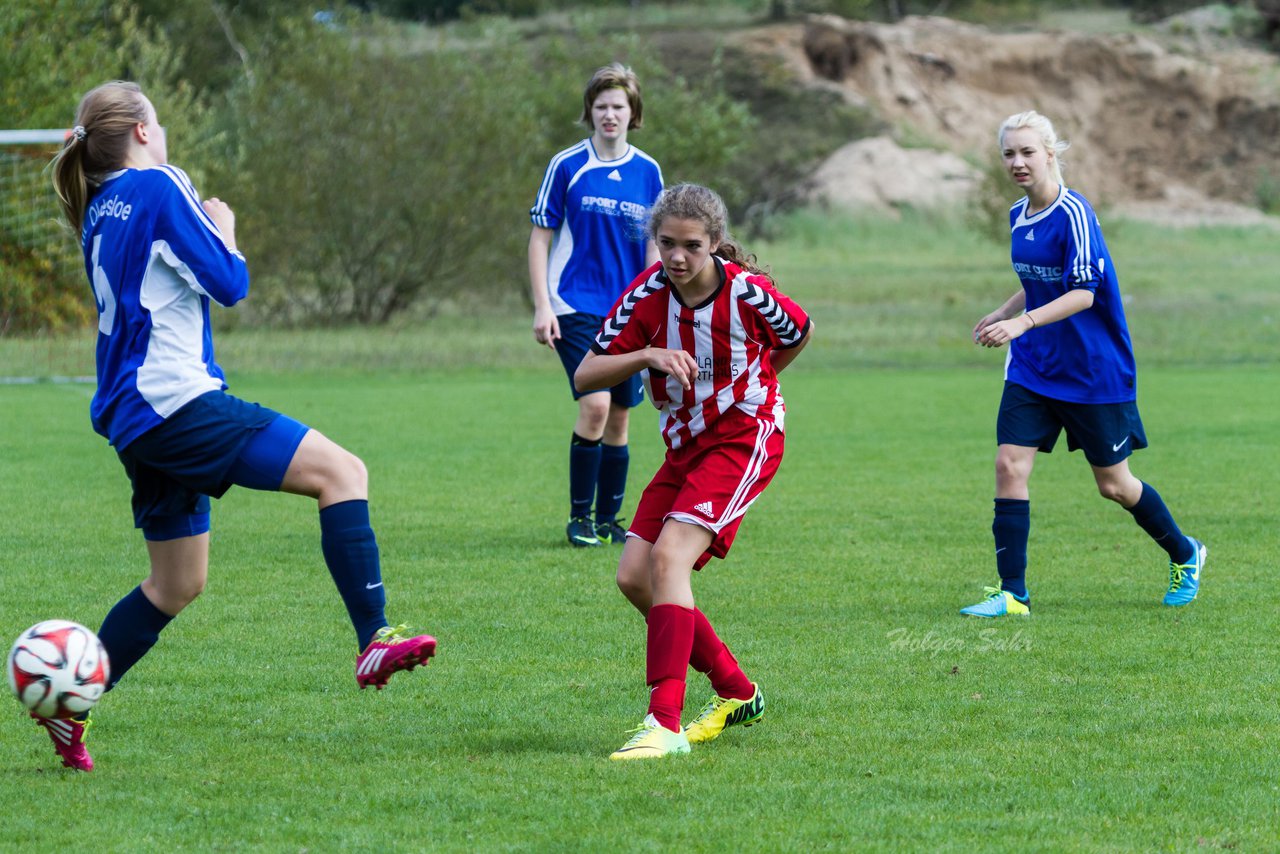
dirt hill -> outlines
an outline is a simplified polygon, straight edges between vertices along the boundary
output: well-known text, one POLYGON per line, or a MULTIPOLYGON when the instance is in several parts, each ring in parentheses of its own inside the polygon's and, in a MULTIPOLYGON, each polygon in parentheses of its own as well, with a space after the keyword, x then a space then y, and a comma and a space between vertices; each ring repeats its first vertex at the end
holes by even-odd
MULTIPOLYGON (((1005 116, 1032 107, 1046 114, 1073 145, 1063 158, 1067 181, 1102 203, 1165 215, 1255 216, 1261 188, 1280 185, 1280 65, 1271 54, 1239 47, 1227 49, 1136 34, 1105 35, 1059 32, 1000 33, 943 18, 913 17, 892 25, 815 15, 802 25, 772 27, 755 33, 756 47, 784 56, 789 67, 807 85, 837 87, 849 101, 870 105, 912 145, 936 147, 983 161, 995 152, 994 131, 1005 116)), ((883 164, 871 165, 878 180, 887 181, 883 164)), ((850 174, 828 163, 826 175, 850 174)))

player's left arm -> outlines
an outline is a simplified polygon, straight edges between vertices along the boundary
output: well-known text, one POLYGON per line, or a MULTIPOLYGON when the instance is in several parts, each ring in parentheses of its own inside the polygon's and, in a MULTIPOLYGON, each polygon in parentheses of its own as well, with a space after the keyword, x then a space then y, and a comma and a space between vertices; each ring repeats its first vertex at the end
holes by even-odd
POLYGON ((1071 226, 1067 231, 1065 244, 1063 282, 1067 289, 1065 293, 1051 301, 1011 319, 991 324, 979 333, 977 342, 988 347, 998 347, 1017 338, 1036 327, 1054 323, 1091 308, 1094 304, 1096 288, 1103 278, 1103 257, 1096 248, 1104 245, 1099 223, 1091 208, 1077 198, 1069 197, 1065 203, 1072 208, 1071 226))
POLYGON ((159 206, 155 237, 166 245, 166 259, 179 273, 188 286, 224 307, 230 307, 245 297, 249 289, 249 275, 244 257, 237 247, 234 214, 230 206, 215 197, 202 202, 186 174, 176 167, 163 166, 152 175, 155 203, 159 206))
POLYGON ((993 323, 979 332, 976 342, 987 347, 999 347, 1021 336, 1037 326, 1044 326, 1067 318, 1092 307, 1094 300, 1094 290, 1081 287, 1073 289, 1040 307, 1008 320, 993 323))
POLYGON ((814 324, 810 318, 805 331, 804 336, 795 346, 784 349, 776 349, 771 352, 770 359, 776 375, 781 373, 799 354, 809 344, 814 324))
POLYGON ((758 326, 755 334, 770 345, 769 360, 777 374, 789 365, 807 344, 814 322, 799 304, 777 289, 767 277, 760 276, 748 279, 753 287, 745 292, 743 302, 755 310, 758 326))

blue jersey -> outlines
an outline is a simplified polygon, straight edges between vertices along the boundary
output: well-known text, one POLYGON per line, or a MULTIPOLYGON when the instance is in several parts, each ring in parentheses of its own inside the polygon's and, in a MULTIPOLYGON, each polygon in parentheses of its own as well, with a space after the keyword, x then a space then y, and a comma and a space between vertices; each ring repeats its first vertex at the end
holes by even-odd
POLYGON ((554 230, 548 269, 548 285, 551 307, 556 315, 581 312, 602 316, 608 314, 619 296, 646 266, 647 221, 649 208, 663 188, 660 168, 654 160, 632 145, 622 157, 607 161, 599 160, 589 138, 555 155, 548 166, 530 214, 533 225, 554 230))
POLYGON ((203 393, 226 388, 223 373, 215 362, 209 316, 209 299, 228 307, 247 295, 249 283, 244 256, 229 249, 216 225, 203 210, 198 196, 185 172, 169 165, 146 169, 127 169, 109 174, 93 194, 85 215, 82 238, 86 269, 99 312, 96 354, 98 387, 91 404, 92 426, 119 450, 203 393))
POLYGON ((1067 402, 1093 404, 1130 402, 1136 400, 1136 367, 1115 271, 1095 213, 1084 196, 1063 186, 1052 205, 1030 217, 1026 213, 1028 201, 1025 197, 1011 208, 1011 259, 1026 295, 1026 311, 1037 309, 1073 289, 1086 288, 1095 293, 1092 307, 1057 322, 1033 328, 1013 341, 1006 361, 1006 379, 1047 397, 1067 402))

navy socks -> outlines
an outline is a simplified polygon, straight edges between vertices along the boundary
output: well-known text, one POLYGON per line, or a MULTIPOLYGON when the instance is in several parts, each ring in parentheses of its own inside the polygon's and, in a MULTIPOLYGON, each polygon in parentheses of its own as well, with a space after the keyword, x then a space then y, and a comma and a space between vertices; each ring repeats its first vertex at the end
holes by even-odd
POLYGON ((625 445, 618 446, 602 444, 596 497, 595 516, 597 523, 616 520, 624 498, 629 462, 629 447, 625 445))
POLYGON ((996 498, 994 502, 994 518, 992 528, 995 541, 997 569, 1001 579, 1001 589, 1013 593, 1017 598, 1025 600, 1028 594, 1025 582, 1025 574, 1027 563, 1027 548, 1030 524, 1028 500, 996 498))
POLYGON ((1143 490, 1137 503, 1128 509, 1136 521, 1151 538, 1167 552, 1174 563, 1185 564, 1192 559, 1194 548, 1180 530, 1162 499, 1154 488, 1143 482, 1143 490))
POLYGON ((379 554, 375 536, 369 521, 368 502, 364 500, 351 500, 327 506, 319 511, 322 549, 329 571, 341 595, 356 632, 360 651, 366 648, 377 630, 387 625, 384 612, 386 598, 380 571, 379 554))
POLYGON ((592 440, 581 437, 576 432, 572 435, 570 451, 570 478, 571 518, 590 518, 592 505, 600 475, 602 456, 602 443, 600 439, 592 440))
POLYGON ((113 688, 129 669, 147 653, 158 640, 160 633, 173 618, 156 608, 145 595, 139 585, 118 602, 107 615, 97 633, 107 653, 109 661, 109 682, 107 690, 113 688))

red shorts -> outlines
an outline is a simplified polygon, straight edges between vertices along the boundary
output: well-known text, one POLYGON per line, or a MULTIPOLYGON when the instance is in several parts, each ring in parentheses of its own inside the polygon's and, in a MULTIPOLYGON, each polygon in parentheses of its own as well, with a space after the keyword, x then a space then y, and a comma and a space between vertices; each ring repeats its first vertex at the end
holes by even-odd
POLYGON ((712 543, 694 565, 698 570, 713 557, 724 558, 728 552, 744 515, 751 504, 765 489, 775 474, 783 456, 784 436, 773 421, 760 420, 735 409, 716 419, 709 431, 699 435, 688 445, 667 453, 665 461, 644 491, 628 534, 654 544, 668 518, 699 525, 715 534, 712 543))

